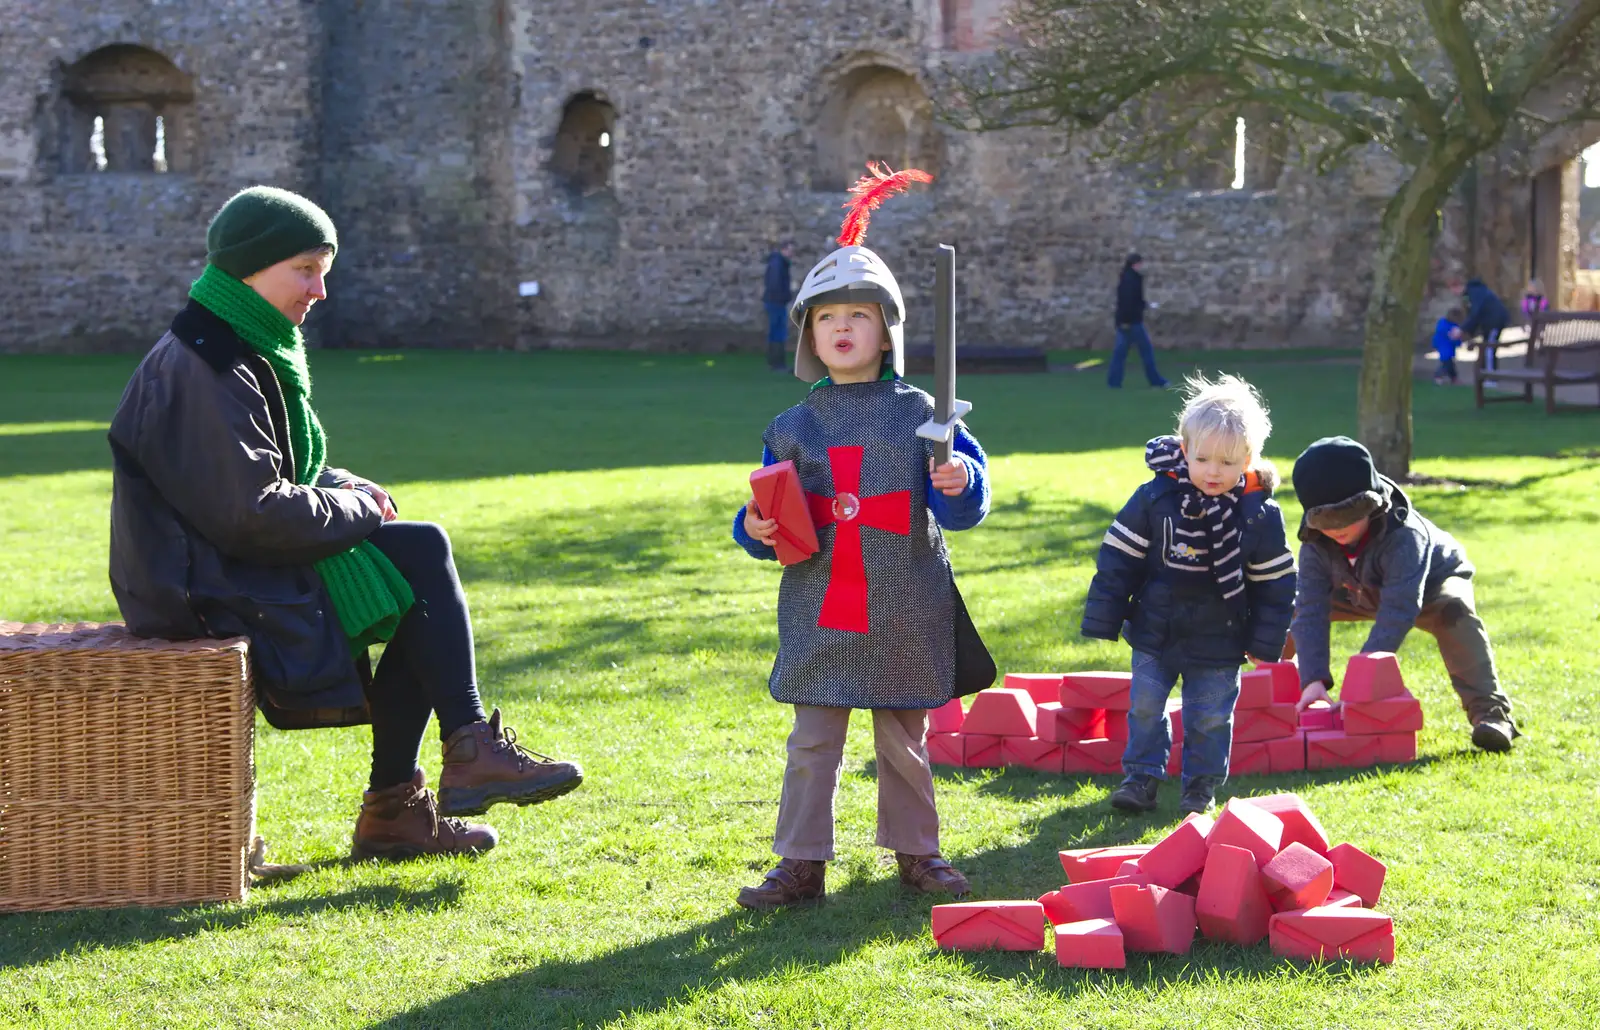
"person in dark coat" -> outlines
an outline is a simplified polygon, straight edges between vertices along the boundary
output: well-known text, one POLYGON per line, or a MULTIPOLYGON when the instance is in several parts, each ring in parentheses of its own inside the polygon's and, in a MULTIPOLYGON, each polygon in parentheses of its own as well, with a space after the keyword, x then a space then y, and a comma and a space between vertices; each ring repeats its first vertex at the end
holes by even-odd
POLYGON ((400 521, 387 490, 326 462, 327 442, 312 402, 308 355, 298 327, 320 299, 339 244, 333 224, 315 203, 288 191, 256 186, 231 197, 209 224, 206 268, 190 290, 188 303, 133 373, 111 422, 113 485, 109 570, 113 592, 130 633, 174 639, 247 637, 257 703, 272 724, 287 728, 372 722, 372 770, 354 833, 352 853, 357 858, 402 858, 420 854, 484 851, 498 842, 494 829, 449 817, 478 814, 499 801, 529 805, 563 794, 582 782, 579 768, 519 748, 497 709, 487 717, 478 695, 470 619, 445 530, 431 523, 400 521), (437 798, 427 789, 417 756, 431 713, 438 716, 444 769, 437 798), (368 673, 367 646, 388 641, 375 673, 368 673))
POLYGON ((1115 320, 1116 330, 1115 345, 1108 372, 1108 386, 1120 389, 1123 379, 1129 343, 1137 344, 1148 382, 1153 387, 1166 387, 1169 383, 1157 370, 1152 344, 1143 323, 1147 305, 1144 294, 1141 254, 1129 254, 1121 271, 1117 288, 1115 320))
MULTIPOLYGON (((1484 283, 1476 278, 1464 282, 1458 278, 1452 280, 1450 285, 1451 291, 1463 297, 1468 307, 1466 317, 1454 334, 1456 341, 1480 335, 1486 343, 1497 343, 1501 333, 1510 323, 1510 316, 1507 308, 1498 296, 1484 283)), ((1491 347, 1484 356, 1484 368, 1490 370, 1495 369, 1496 353, 1491 347)))
POLYGON ((769 369, 775 371, 786 371, 785 352, 789 322, 788 308, 793 296, 791 262, 794 251, 794 242, 785 240, 768 255, 764 281, 763 303, 768 319, 767 354, 769 369))

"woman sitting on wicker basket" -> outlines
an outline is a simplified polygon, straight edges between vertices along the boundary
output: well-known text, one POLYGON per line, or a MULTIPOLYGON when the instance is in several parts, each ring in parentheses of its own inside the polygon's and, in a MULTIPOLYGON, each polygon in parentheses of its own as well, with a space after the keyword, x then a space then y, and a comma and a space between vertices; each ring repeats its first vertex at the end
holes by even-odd
POLYGON ((114 459, 110 573, 114 594, 131 633, 157 638, 248 637, 257 699, 269 722, 284 729, 372 722, 372 772, 354 832, 354 856, 386 858, 488 850, 498 841, 494 829, 448 817, 483 813, 493 803, 533 804, 564 794, 582 782, 579 767, 529 752, 479 701, 470 617, 445 531, 432 523, 400 521, 385 489, 325 462, 325 437, 312 403, 307 353, 298 327, 324 291, 337 248, 336 228, 317 204, 287 191, 257 186, 236 195, 217 213, 207 231, 208 262, 179 315, 132 376, 112 422, 110 438, 114 459), (431 713, 437 713, 444 750, 438 798, 426 786, 417 756, 431 713), (373 674, 365 649, 380 640, 389 642, 373 674))

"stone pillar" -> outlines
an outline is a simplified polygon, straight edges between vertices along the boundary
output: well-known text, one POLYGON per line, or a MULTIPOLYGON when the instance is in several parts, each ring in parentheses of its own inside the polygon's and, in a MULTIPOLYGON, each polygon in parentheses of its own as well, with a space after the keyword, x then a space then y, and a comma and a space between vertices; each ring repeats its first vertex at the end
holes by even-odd
POLYGON ((427 4, 335 3, 322 5, 326 40, 323 81, 321 199, 337 225, 342 243, 321 338, 333 346, 387 347, 402 346, 509 347, 515 343, 516 268, 511 254, 513 198, 510 146, 514 97, 506 0, 433 0, 427 4))
POLYGON ((1563 191, 1564 163, 1552 166, 1537 174, 1532 181, 1532 199, 1533 245, 1531 274, 1543 280, 1552 307, 1559 308, 1570 293, 1563 294, 1562 244, 1563 228, 1563 191))
POLYGON ((103 143, 106 159, 106 170, 112 172, 149 172, 154 170, 154 156, 156 141, 156 113, 149 105, 142 103, 113 103, 105 108, 103 116, 103 143))

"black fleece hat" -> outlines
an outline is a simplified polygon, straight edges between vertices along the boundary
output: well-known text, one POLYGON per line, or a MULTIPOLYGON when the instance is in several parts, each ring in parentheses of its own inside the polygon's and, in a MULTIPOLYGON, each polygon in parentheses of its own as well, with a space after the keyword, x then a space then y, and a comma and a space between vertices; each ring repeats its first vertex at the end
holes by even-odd
POLYGON ((1293 486, 1305 511, 1306 523, 1312 529, 1340 529, 1367 518, 1383 506, 1387 492, 1381 482, 1370 453, 1361 443, 1344 436, 1321 438, 1313 443, 1296 459, 1292 474, 1293 486))

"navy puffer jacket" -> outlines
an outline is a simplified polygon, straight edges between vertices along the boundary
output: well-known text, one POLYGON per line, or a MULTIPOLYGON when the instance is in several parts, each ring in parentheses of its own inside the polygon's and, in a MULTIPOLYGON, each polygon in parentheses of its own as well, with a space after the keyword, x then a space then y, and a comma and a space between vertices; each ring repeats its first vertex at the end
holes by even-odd
POLYGON ((1123 636, 1134 649, 1163 656, 1176 663, 1215 667, 1238 666, 1248 655, 1275 661, 1281 654, 1293 614, 1296 583, 1294 557, 1287 544, 1282 511, 1271 496, 1277 472, 1266 463, 1248 475, 1246 489, 1238 505, 1246 586, 1243 612, 1225 602, 1205 557, 1194 556, 1180 529, 1187 524, 1180 510, 1184 488, 1170 474, 1157 474, 1137 490, 1117 516, 1102 543, 1086 603, 1081 632, 1087 637, 1111 640, 1123 636))

